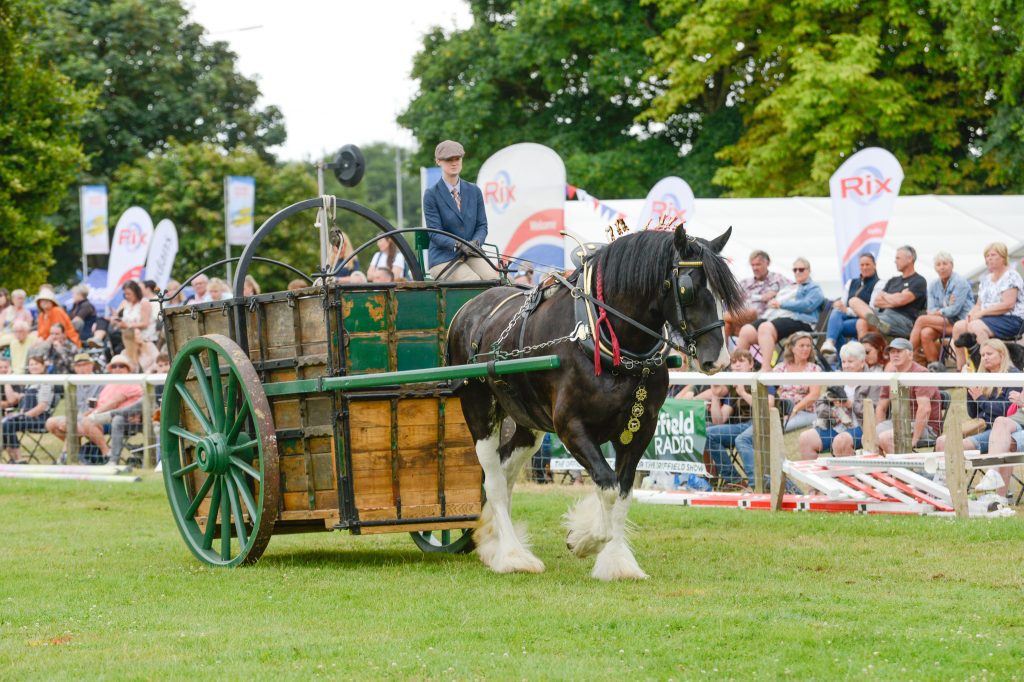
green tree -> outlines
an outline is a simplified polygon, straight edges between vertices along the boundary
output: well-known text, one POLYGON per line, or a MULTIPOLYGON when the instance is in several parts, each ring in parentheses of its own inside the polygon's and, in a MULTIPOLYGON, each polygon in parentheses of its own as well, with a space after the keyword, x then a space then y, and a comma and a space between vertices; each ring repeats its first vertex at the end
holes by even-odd
MULTIPOLYGON (((33 39, 54 65, 78 87, 94 87, 98 92, 96 104, 78 128, 89 161, 88 169, 82 166, 79 181, 109 183, 118 167, 169 147, 172 139, 180 143, 209 142, 228 150, 245 146, 269 161, 268 148, 285 141, 283 118, 277 107, 257 108, 256 103, 260 93, 256 82, 238 73, 235 54, 222 42, 207 39, 203 27, 191 21, 180 0, 114 0, 105 3, 88 0, 57 0, 49 5, 47 23, 39 27, 33 39)), ((79 258, 77 190, 69 186, 56 217, 66 240, 57 250, 56 279, 70 279, 79 258)), ((119 187, 110 186, 110 196, 116 205, 119 187)))
POLYGON ((53 249, 59 240, 55 226, 46 220, 85 159, 76 131, 90 101, 88 93, 77 90, 69 80, 41 61, 29 36, 40 19, 40 8, 37 2, 22 0, 0 2, 0 226, 3 236, 0 240, 0 274, 4 285, 33 289, 47 279, 48 270, 54 261, 53 249))
POLYGON ((683 157, 682 152, 730 142, 736 139, 702 138, 703 118, 683 109, 659 120, 636 121, 656 92, 655 85, 645 74, 653 64, 642 46, 667 25, 655 9, 625 0, 595 0, 584 4, 570 0, 470 0, 473 26, 448 34, 437 28, 425 37, 423 47, 414 60, 412 75, 421 82, 418 93, 397 121, 414 132, 421 149, 414 161, 419 165, 433 165, 432 153, 437 142, 448 137, 462 141, 468 150, 464 174, 473 178, 486 157, 511 143, 529 141, 552 147, 565 161, 569 181, 605 198, 644 196, 656 180, 671 174, 683 175, 701 196, 716 192, 709 182, 716 163, 710 154, 683 157))
MULTIPOLYGON (((1009 186, 985 156, 991 135, 986 128, 996 110, 989 91, 1005 67, 988 60, 992 73, 988 83, 975 77, 964 57, 951 51, 950 26, 937 5, 948 5, 948 15, 955 14, 952 2, 930 0, 825 0, 815 3, 781 4, 765 0, 737 3, 715 0, 695 4, 684 0, 652 0, 671 27, 647 43, 655 62, 650 75, 664 78, 646 115, 663 119, 713 98, 741 113, 745 125, 737 142, 719 151, 716 157, 728 163, 713 176, 733 196, 827 195, 827 179, 845 157, 863 147, 877 145, 893 151, 905 169, 904 192, 975 192, 1009 186)), ((991 14, 981 11, 973 26, 956 33, 965 44, 989 40, 976 25, 992 25, 991 14)), ((987 46, 976 57, 991 58, 1000 52, 987 46)), ((1010 61, 1021 60, 1019 50, 1010 61)))

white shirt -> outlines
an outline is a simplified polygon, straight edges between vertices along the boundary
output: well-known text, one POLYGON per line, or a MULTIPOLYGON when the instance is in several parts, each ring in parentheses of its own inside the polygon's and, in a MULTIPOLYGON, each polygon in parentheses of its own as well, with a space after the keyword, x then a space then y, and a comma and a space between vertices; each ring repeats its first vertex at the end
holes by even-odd
MULTIPOLYGON (((372 258, 370 266, 370 270, 375 268, 388 269, 387 264, 388 255, 384 252, 378 251, 372 258)), ((405 269, 405 264, 404 257, 401 252, 397 252, 393 262, 393 267, 399 267, 403 273, 405 269)))

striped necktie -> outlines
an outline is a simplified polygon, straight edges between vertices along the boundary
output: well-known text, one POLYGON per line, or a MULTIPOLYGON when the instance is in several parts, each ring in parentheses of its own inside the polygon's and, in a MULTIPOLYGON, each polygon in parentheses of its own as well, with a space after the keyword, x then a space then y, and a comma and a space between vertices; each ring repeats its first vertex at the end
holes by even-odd
POLYGON ((457 185, 452 191, 452 195, 456 204, 458 210, 461 212, 461 202, 460 195, 457 185))

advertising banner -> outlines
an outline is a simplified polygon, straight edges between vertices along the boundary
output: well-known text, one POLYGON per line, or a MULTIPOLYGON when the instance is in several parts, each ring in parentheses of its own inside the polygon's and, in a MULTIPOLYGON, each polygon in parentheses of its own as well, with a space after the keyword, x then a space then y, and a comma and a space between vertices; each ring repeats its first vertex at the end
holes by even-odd
POLYGON ((692 190, 686 181, 676 176, 669 176, 658 181, 648 194, 643 208, 634 229, 644 229, 648 226, 654 228, 663 218, 674 219, 677 223, 684 223, 692 220, 695 212, 695 200, 692 190))
POLYGON ((904 175, 898 160, 887 150, 873 147, 861 150, 849 158, 831 177, 829 182, 839 266, 844 289, 851 280, 859 276, 858 259, 864 253, 869 253, 877 258, 904 175))
POLYGON ((254 231, 255 179, 249 176, 226 176, 225 181, 225 220, 228 245, 246 245, 252 238, 254 231))
POLYGON ((86 185, 80 187, 80 213, 83 253, 87 255, 109 253, 108 212, 107 190, 105 185, 86 185))
MULTIPOLYGON (((706 405, 705 401, 676 399, 668 398, 660 411, 655 434, 638 466, 639 471, 708 475, 703 460, 706 441, 706 405)), ((578 470, 583 468, 567 451, 557 438, 552 439, 552 458, 550 466, 552 470, 578 470)), ((609 443, 601 447, 610 465, 614 468, 615 451, 609 443)))
POLYGON ((114 298, 124 283, 133 278, 140 279, 153 233, 153 223, 148 213, 140 207, 134 206, 125 211, 120 217, 114 230, 108 267, 106 300, 114 298))
POLYGON ((534 266, 541 265, 562 268, 565 261, 563 239, 560 233, 564 228, 564 210, 566 179, 564 163, 555 151, 543 145, 532 143, 520 143, 502 149, 487 159, 481 168, 477 181, 483 194, 488 224, 488 242, 497 245, 500 254, 528 260, 534 266))
POLYGON ((158 224, 153 235, 145 268, 145 278, 154 280, 160 289, 164 289, 171 277, 174 262, 178 249, 178 236, 175 226, 171 220, 163 219, 158 224))

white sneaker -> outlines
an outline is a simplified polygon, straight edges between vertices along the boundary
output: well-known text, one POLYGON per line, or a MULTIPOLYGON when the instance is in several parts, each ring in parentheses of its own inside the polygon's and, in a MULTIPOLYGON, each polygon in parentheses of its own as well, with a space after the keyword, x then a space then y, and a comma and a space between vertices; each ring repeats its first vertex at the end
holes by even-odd
POLYGON ((820 350, 824 354, 836 354, 836 348, 834 342, 830 339, 826 339, 822 345, 820 350))

